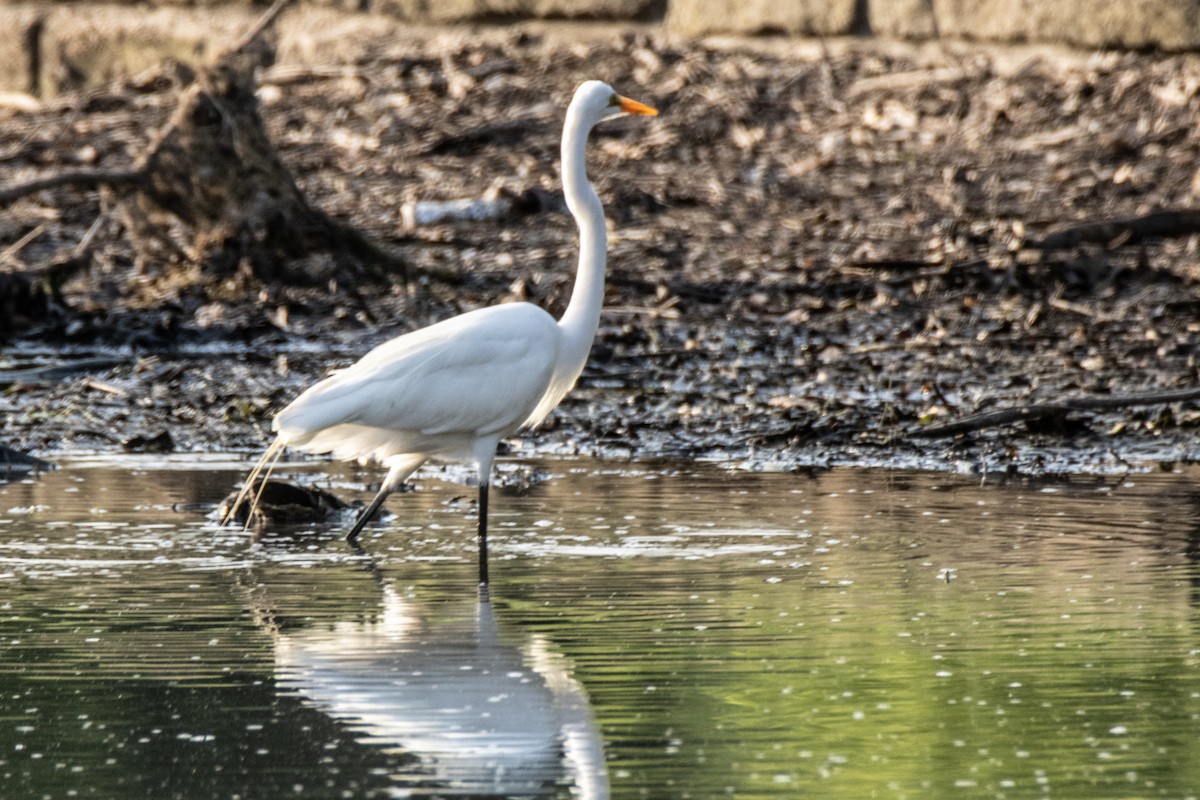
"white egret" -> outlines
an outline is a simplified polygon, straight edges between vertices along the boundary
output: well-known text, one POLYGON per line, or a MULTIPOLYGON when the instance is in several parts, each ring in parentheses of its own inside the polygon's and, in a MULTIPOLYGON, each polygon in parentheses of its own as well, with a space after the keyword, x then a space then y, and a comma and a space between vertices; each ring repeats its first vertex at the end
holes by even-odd
POLYGON ((354 364, 311 386, 273 419, 277 437, 252 472, 223 522, 234 515, 265 467, 274 463, 287 445, 314 454, 332 453, 338 459, 380 463, 389 469, 379 491, 346 536, 352 543, 389 495, 428 459, 462 460, 477 465, 479 489, 479 583, 488 582, 487 549, 488 486, 498 442, 521 428, 537 425, 573 387, 584 366, 597 329, 603 300, 606 257, 606 223, 602 205, 585 172, 585 147, 589 131, 599 122, 624 113, 656 115, 656 109, 621 96, 602 81, 587 81, 579 87, 567 109, 561 147, 563 188, 567 206, 578 224, 580 253, 575 283, 569 303, 560 321, 532 303, 512 303, 475 310, 393 339, 373 349, 354 364))

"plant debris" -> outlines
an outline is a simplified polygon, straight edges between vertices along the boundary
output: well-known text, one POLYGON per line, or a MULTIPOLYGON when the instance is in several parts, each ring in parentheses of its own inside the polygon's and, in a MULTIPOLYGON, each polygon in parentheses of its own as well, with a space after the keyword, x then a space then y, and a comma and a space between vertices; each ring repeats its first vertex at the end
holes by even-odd
MULTIPOLYGON (((546 30, 484 29, 456 38, 404 38, 366 45, 354 64, 268 67, 257 76, 263 125, 298 187, 329 213, 401 255, 411 271, 408 285, 328 268, 317 285, 274 274, 196 275, 170 258, 141 258, 121 231, 127 226, 111 193, 60 185, 14 200, 0 224, 0 251, 47 225, 6 259, 3 270, 28 275, 74 252, 89 234, 84 264, 61 281, 55 313, 31 317, 17 332, 0 368, 28 371, 86 356, 131 355, 123 362, 55 383, 10 383, 0 438, 26 451, 112 448, 96 431, 170 431, 178 450, 260 449, 268 439, 269 419, 304 387, 384 339, 481 305, 524 298, 561 314, 573 281, 575 225, 558 201, 558 140, 564 103, 580 80, 597 77, 664 112, 649 126, 611 125, 593 134, 588 163, 612 225, 606 314, 581 383, 542 429, 520 438, 522 452, 723 459, 758 468, 877 464, 992 472, 1103 471, 1200 457, 1200 407, 1189 391, 1200 385, 1200 263, 1194 218, 1200 185, 1200 59, 1194 56, 877 43, 675 42, 643 34, 573 38, 546 30), (1000 410, 1149 392, 1165 393, 1159 405, 1091 407, 1069 425, 995 426, 921 439, 913 431, 1000 410), (541 197, 518 213, 405 226, 405 209, 482 197, 541 197), (126 396, 86 388, 87 379, 126 390, 126 396)), ((163 81, 125 81, 104 95, 10 114, 0 128, 1 186, 74 169, 120 169, 175 108, 169 71, 163 81)))

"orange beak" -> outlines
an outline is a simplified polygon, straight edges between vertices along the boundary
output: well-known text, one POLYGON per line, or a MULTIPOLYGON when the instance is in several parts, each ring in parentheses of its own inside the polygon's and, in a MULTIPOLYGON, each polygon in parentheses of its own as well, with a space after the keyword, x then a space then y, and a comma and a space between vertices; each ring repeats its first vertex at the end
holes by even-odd
POLYGON ((651 116, 658 115, 659 112, 654 108, 631 99, 622 96, 618 96, 620 110, 626 113, 651 116))

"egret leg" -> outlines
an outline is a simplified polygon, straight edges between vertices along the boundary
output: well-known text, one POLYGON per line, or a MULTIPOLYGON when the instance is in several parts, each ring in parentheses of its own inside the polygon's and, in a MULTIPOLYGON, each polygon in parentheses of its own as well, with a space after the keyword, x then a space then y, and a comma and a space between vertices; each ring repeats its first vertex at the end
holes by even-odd
POLYGON ((479 585, 485 588, 489 582, 488 571, 487 528, 489 480, 484 476, 480 481, 479 490, 479 502, 478 506, 479 520, 478 540, 479 544, 479 585))
POLYGON ((365 526, 378 512, 383 503, 391 491, 385 483, 365 510, 358 516, 345 539, 351 544, 356 545, 360 533, 365 526))
POLYGON ((354 546, 357 542, 358 536, 367 523, 376 515, 389 494, 397 489, 426 460, 425 456, 417 455, 395 456, 384 463, 389 466, 389 471, 378 492, 370 504, 355 521, 351 529, 345 539, 354 546))

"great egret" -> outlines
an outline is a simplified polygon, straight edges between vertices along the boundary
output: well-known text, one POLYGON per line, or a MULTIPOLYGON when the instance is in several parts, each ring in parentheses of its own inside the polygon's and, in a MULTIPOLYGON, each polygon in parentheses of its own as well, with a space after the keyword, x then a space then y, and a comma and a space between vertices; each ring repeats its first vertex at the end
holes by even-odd
POLYGON ((263 470, 274 463, 287 445, 314 454, 332 453, 338 459, 380 463, 389 470, 377 495, 357 519, 346 538, 353 543, 390 493, 430 458, 474 462, 479 472, 479 582, 488 582, 487 547, 488 486, 494 457, 499 441, 521 428, 537 425, 573 387, 584 366, 597 329, 603 300, 606 256, 606 226, 603 207, 585 172, 585 142, 596 123, 624 113, 655 116, 657 110, 619 95, 605 83, 592 80, 580 85, 567 109, 561 146, 563 186, 566 202, 578 225, 580 253, 575 284, 567 307, 560 321, 532 303, 512 303, 475 310, 399 337, 376 347, 354 364, 311 386, 273 419, 277 437, 254 468, 222 524, 238 510, 263 470))

